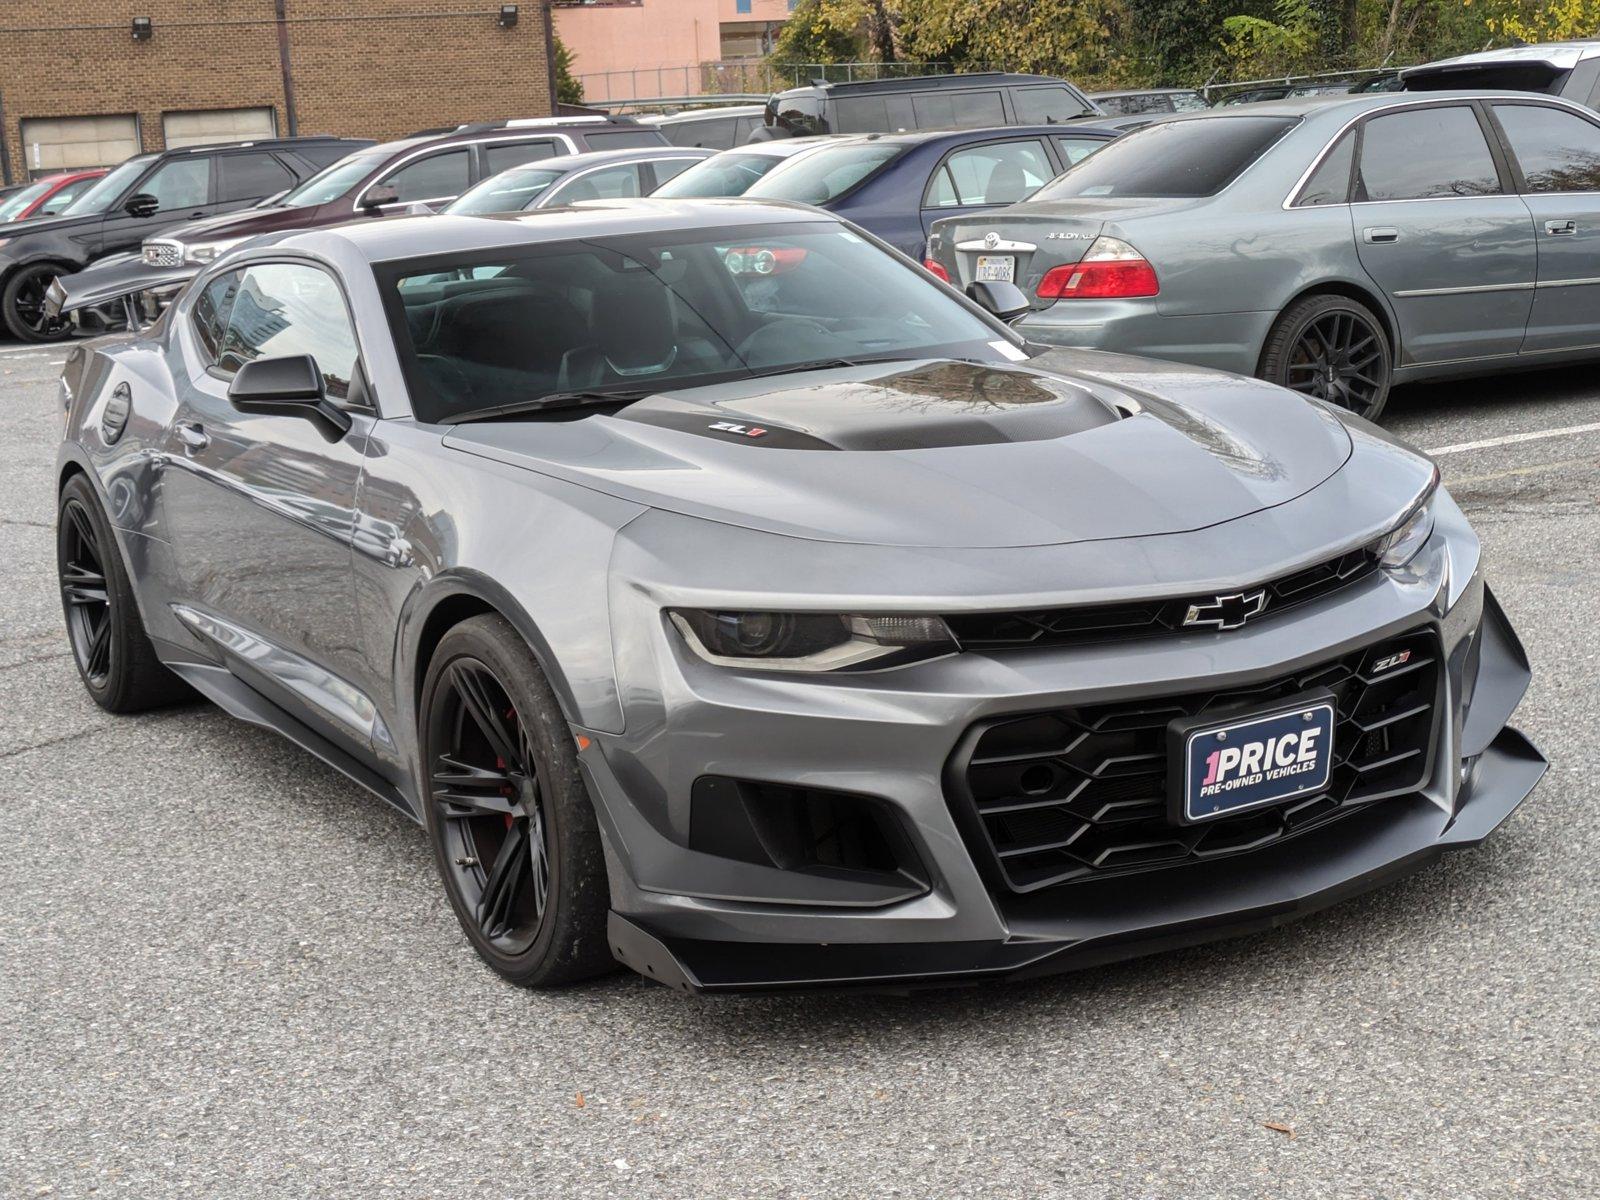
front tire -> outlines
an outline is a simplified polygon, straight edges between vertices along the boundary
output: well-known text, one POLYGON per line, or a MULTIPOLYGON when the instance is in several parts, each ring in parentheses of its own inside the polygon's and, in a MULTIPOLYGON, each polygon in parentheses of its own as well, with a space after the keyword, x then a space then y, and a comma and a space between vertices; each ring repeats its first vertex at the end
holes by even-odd
POLYGON ((1281 314, 1268 334, 1258 374, 1261 378, 1347 409, 1368 420, 1378 421, 1386 405, 1392 381, 1392 358, 1389 343, 1380 321, 1366 305, 1341 295, 1315 295, 1296 302, 1281 314))
POLYGON ((444 888, 463 930, 481 957, 499 974, 520 986, 545 987, 574 982, 615 968, 606 935, 609 895, 600 831, 579 771, 574 741, 554 695, 523 640, 503 617, 483 614, 458 624, 443 636, 426 671, 419 716, 426 826, 444 888))
POLYGON ((192 692, 159 661, 143 625, 114 535, 94 490, 85 475, 75 475, 62 490, 58 506, 57 537, 58 579, 69 640, 80 677, 91 698, 102 708, 113 713, 131 713, 164 706, 192 697, 192 692))
POLYGON ((38 343, 59 341, 70 335, 72 327, 69 321, 48 318, 44 306, 45 294, 51 282, 65 272, 55 264, 43 263, 23 267, 12 273, 0 295, 0 304, 5 324, 12 334, 23 341, 38 343))

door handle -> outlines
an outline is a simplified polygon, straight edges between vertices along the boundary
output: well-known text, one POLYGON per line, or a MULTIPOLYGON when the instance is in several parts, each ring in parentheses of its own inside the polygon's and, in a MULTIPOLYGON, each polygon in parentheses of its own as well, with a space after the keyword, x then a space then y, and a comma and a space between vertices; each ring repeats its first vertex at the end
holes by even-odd
POLYGON ((1545 223, 1545 232, 1549 235, 1571 235, 1576 233, 1576 221, 1571 219, 1551 220, 1545 223))
POLYGON ((1393 227, 1368 227, 1363 230, 1364 240, 1370 244, 1393 243, 1399 241, 1399 230, 1393 227))
POLYGON ((203 449, 209 445, 211 440, 200 423, 179 423, 175 428, 179 439, 184 445, 186 453, 190 454, 203 449))

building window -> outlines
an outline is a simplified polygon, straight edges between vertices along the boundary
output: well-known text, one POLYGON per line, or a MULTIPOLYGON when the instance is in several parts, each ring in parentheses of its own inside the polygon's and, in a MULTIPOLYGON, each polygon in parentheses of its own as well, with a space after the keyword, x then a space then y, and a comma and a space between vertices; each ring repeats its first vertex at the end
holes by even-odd
POLYGON ((752 0, 736 0, 736 13, 744 15, 752 14, 752 0))

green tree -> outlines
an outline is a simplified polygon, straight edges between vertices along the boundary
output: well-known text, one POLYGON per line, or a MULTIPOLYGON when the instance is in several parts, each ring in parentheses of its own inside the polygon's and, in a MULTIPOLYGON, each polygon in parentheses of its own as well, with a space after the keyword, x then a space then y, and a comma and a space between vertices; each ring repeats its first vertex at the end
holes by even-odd
POLYGON ((1600 0, 1542 0, 1535 3, 1505 3, 1491 6, 1486 18, 1487 27, 1501 39, 1509 41, 1540 42, 1594 37, 1600 29, 1600 0))
POLYGON ((1127 13, 1122 0, 897 0, 898 32, 903 55, 917 61, 948 61, 959 67, 1003 66, 1015 70, 1062 75, 1083 83, 1119 82, 1126 77, 1133 59, 1124 43, 1127 13))
POLYGON ((801 0, 785 22, 768 61, 779 68, 798 65, 864 61, 867 55, 866 6, 854 0, 801 0))
POLYGON ((1222 47, 1234 77, 1247 79, 1307 72, 1316 69, 1322 46, 1323 16, 1308 0, 1278 0, 1272 20, 1246 15, 1229 16, 1223 20, 1222 47))
POLYGON ((573 71, 574 56, 558 35, 554 35, 553 57, 556 74, 557 102, 563 104, 580 105, 584 104, 582 83, 573 71))

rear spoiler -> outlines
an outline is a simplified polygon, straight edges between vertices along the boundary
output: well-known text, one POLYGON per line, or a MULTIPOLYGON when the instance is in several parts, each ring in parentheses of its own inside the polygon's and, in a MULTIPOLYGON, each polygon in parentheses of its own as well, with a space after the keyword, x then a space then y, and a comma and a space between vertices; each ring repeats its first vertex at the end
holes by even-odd
POLYGON ((77 326, 88 331, 105 331, 126 324, 130 328, 140 328, 154 321, 179 290, 198 273, 198 266, 155 267, 145 264, 138 252, 105 257, 79 273, 55 278, 47 290, 44 309, 51 319, 70 315, 77 326))

